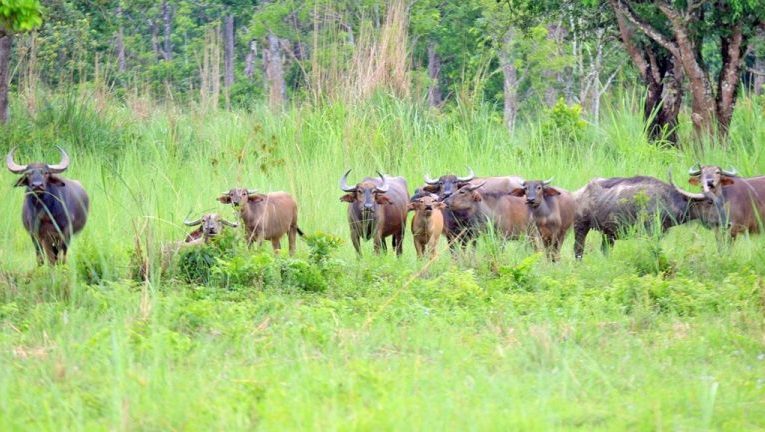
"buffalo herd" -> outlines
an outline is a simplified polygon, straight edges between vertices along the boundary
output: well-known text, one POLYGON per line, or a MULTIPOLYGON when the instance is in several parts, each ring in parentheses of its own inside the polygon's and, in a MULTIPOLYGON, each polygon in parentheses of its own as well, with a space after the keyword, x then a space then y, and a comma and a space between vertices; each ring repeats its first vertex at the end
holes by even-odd
MULTIPOLYGON (((390 236, 397 255, 402 254, 408 212, 413 212, 411 231, 418 257, 435 256, 440 237, 444 236, 453 253, 474 244, 480 234, 491 232, 505 240, 528 238, 553 261, 559 259, 560 248, 569 230, 574 230, 574 256, 582 259, 586 235, 591 230, 601 231, 604 254, 608 252, 618 238, 636 228, 664 232, 670 227, 695 220, 735 239, 740 233, 760 231, 765 213, 765 177, 742 178, 735 171, 697 164, 689 170, 689 183, 702 187, 699 193, 688 192, 675 185, 669 177, 668 183, 649 176, 595 178, 578 190, 571 192, 552 185, 552 180, 527 180, 518 176, 477 177, 471 169, 467 176, 444 175, 435 179, 425 175, 425 183, 410 196, 405 178, 378 173, 349 186, 347 170, 340 180, 341 201, 348 203, 347 214, 352 244, 359 255, 362 240, 372 240, 376 253, 387 251, 386 239, 390 236)), ((39 264, 65 262, 72 236, 82 230, 86 223, 89 209, 89 197, 79 182, 59 176, 71 164, 68 154, 60 147, 61 161, 57 164, 32 163, 20 166, 14 159, 14 149, 6 157, 7 169, 20 176, 14 185, 25 188, 22 221, 33 242, 39 264)), ((186 236, 186 245, 206 243, 227 228, 242 225, 248 245, 270 241, 275 251, 280 251, 282 238, 287 235, 290 255, 294 254, 297 235, 304 235, 298 225, 298 207, 294 198, 286 192, 263 193, 235 187, 217 198, 221 203, 230 204, 238 210, 240 222, 229 222, 214 212, 184 224, 198 228, 186 236)))

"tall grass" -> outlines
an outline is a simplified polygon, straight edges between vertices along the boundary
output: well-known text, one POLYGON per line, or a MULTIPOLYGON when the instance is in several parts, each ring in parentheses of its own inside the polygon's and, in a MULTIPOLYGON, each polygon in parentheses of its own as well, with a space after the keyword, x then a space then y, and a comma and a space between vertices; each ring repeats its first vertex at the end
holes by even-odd
MULTIPOLYGON (((64 145, 73 157, 67 176, 81 180, 91 196, 92 209, 86 230, 74 240, 70 265, 59 269, 35 268, 33 246, 20 224, 22 191, 13 189, 11 173, 0 187, 0 292, 0 430, 37 429, 417 429, 654 429, 742 429, 763 427, 762 385, 764 240, 759 236, 742 239, 720 254, 712 233, 697 225, 674 228, 664 239, 641 236, 619 242, 609 258, 599 254, 599 239, 591 236, 583 263, 574 262, 570 237, 564 245, 562 263, 548 263, 520 241, 502 245, 482 240, 477 254, 454 261, 445 253, 420 277, 413 277, 422 267, 407 236, 403 258, 367 255, 357 260, 348 242, 337 255, 341 272, 320 295, 276 287, 220 288, 187 284, 155 275, 146 283, 127 280, 137 235, 147 254, 158 254, 162 243, 182 239, 188 229, 181 224, 186 215, 213 210, 234 216, 214 198, 233 186, 291 192, 299 203, 299 224, 308 234, 320 231, 347 238, 347 224, 337 179, 351 167, 351 181, 379 171, 406 177, 411 193, 425 174, 464 173, 470 165, 478 175, 518 174, 530 179, 555 177, 555 185, 576 190, 593 177, 645 174, 665 178, 670 168, 677 179, 696 161, 735 166, 746 176, 765 172, 765 162, 759 157, 765 132, 761 102, 747 99, 740 102, 728 146, 665 148, 647 142, 629 96, 608 106, 599 126, 587 126, 578 138, 558 138, 538 122, 522 125, 509 137, 498 114, 486 109, 441 113, 380 95, 354 105, 338 102, 275 113, 259 106, 250 111, 207 112, 133 103, 110 103, 100 110, 77 96, 50 97, 33 118, 14 111, 12 124, 0 133, 0 152, 18 145, 17 161, 57 160, 54 144, 64 145), (83 261, 100 263, 106 278, 88 282, 77 269, 83 261)), ((298 257, 308 256, 307 245, 299 243, 298 257)))

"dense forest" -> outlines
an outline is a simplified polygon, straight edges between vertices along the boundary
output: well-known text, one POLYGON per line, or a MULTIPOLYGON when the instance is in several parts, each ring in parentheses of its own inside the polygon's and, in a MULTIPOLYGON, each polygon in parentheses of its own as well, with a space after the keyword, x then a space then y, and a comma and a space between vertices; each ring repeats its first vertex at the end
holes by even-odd
POLYGON ((448 110, 484 104, 502 114, 508 129, 542 108, 580 109, 587 120, 598 123, 603 97, 621 92, 637 92, 643 99, 647 130, 654 139, 677 140, 674 132, 682 106, 687 106, 695 130, 702 136, 727 132, 739 89, 761 94, 765 83, 765 8, 760 0, 647 2, 624 0, 469 0, 456 2, 439 0, 398 0, 222 1, 202 0, 122 1, 18 0, 3 3, 3 15, 10 17, 0 47, 4 75, 33 112, 41 91, 86 87, 126 99, 140 95, 174 104, 195 104, 205 107, 248 107, 266 100, 272 107, 337 99, 360 99, 381 91, 448 110))

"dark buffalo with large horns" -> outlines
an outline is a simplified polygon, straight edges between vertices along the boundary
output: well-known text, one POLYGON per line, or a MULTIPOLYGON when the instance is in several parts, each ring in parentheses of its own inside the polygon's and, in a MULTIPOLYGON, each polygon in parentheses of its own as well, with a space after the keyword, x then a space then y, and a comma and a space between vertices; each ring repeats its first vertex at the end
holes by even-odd
POLYGON ((397 255, 401 255, 406 224, 408 199, 407 184, 404 178, 386 176, 378 172, 379 178, 366 177, 360 182, 354 185, 348 185, 347 178, 350 168, 342 177, 340 181, 340 187, 345 193, 339 200, 349 203, 348 210, 348 218, 352 243, 358 254, 361 254, 360 240, 374 240, 374 249, 376 253, 387 250, 386 238, 392 235, 392 245, 397 255))
POLYGON ((740 177, 734 169, 725 170, 717 166, 702 166, 698 163, 689 170, 689 183, 696 185, 701 185, 703 194, 712 201, 713 205, 704 213, 703 222, 708 226, 716 228, 730 229, 730 235, 734 238, 743 232, 760 232, 763 228, 762 224, 765 223, 765 176, 745 178, 740 177))
POLYGON ((673 226, 700 219, 711 205, 709 199, 703 194, 687 192, 653 177, 639 176, 626 178, 600 178, 591 180, 588 184, 573 194, 577 207, 574 219, 575 245, 575 258, 582 259, 587 233, 591 230, 599 230, 603 235, 602 247, 605 255, 614 244, 616 239, 622 236, 633 227, 642 226, 647 230, 660 229, 662 233, 673 226))
POLYGON ((70 163, 69 155, 59 146, 62 157, 58 164, 31 163, 27 165, 19 165, 14 160, 15 148, 8 153, 6 160, 7 168, 13 173, 21 176, 15 183, 15 187, 26 187, 26 194, 23 205, 22 218, 25 229, 29 232, 35 247, 38 264, 42 265, 47 257, 48 264, 53 265, 60 261, 65 262, 72 236, 82 230, 86 223, 89 209, 89 197, 78 181, 64 178, 58 175, 66 170, 70 163))

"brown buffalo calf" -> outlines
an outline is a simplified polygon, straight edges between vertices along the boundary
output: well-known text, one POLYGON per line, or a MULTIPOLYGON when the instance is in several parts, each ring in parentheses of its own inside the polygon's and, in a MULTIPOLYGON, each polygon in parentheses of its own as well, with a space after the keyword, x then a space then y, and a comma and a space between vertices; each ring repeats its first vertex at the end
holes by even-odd
POLYGON ((289 249, 289 254, 293 255, 295 250, 296 234, 304 235, 299 228, 297 220, 298 214, 297 205, 292 196, 285 192, 273 192, 266 194, 259 193, 236 187, 218 198, 220 202, 238 207, 244 226, 246 238, 249 245, 256 240, 260 244, 265 240, 271 241, 274 250, 278 252, 281 248, 281 238, 286 234, 288 235, 289 249))
POLYGON ((545 181, 526 181, 522 183, 522 187, 512 191, 511 195, 519 197, 525 197, 531 213, 531 217, 535 227, 535 233, 545 249, 549 259, 556 262, 559 258, 560 248, 568 231, 573 223, 576 210, 576 205, 570 193, 565 190, 548 186, 552 179, 545 181))
POLYGON ((412 199, 408 206, 408 210, 415 212, 411 225, 411 229, 417 254, 421 258, 427 251, 431 256, 435 256, 439 238, 444 228, 444 220, 442 211, 445 207, 445 204, 437 201, 438 196, 432 194, 412 199))

